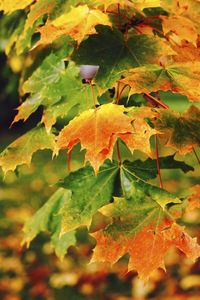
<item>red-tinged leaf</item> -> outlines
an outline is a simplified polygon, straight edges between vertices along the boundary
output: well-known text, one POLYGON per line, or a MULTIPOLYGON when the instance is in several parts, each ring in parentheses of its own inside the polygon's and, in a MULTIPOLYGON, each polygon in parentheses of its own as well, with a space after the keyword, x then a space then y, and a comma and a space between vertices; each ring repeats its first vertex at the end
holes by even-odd
POLYGON ((176 45, 178 44, 173 45, 173 49, 177 52, 177 55, 174 55, 173 59, 177 62, 183 63, 184 62, 193 62, 200 61, 200 35, 197 42, 197 46, 194 46, 193 44, 186 41, 182 41, 181 45, 176 45))

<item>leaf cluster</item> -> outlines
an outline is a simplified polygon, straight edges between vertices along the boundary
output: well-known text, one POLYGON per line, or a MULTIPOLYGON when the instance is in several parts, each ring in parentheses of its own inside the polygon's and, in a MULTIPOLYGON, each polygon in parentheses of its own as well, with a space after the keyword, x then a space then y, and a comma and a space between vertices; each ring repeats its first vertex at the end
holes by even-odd
POLYGON ((8 146, 0 155, 0 165, 5 173, 16 170, 21 164, 31 164, 32 155, 39 150, 50 149, 55 156, 62 150, 68 150, 68 176, 60 183, 57 191, 24 227, 25 240, 28 244, 39 232, 47 230, 51 233, 51 240, 56 252, 60 256, 64 256, 69 246, 76 244, 76 229, 85 225, 97 242, 92 261, 107 261, 114 263, 127 252, 130 256, 129 270, 135 269, 141 277, 148 278, 155 268, 164 268, 163 256, 173 244, 193 260, 200 255, 200 249, 195 239, 191 238, 180 225, 176 224, 177 214, 174 216, 174 206, 180 210, 177 218, 181 218, 183 207, 188 205, 188 200, 183 200, 163 189, 160 169, 180 169, 185 173, 194 170, 191 166, 174 158, 175 153, 182 155, 194 152, 198 160, 195 148, 199 146, 200 112, 198 105, 200 101, 200 60, 199 21, 200 5, 198 0, 157 1, 129 0, 83 1, 75 0, 30 0, 14 1, 0 0, 0 10, 5 14, 1 20, 4 29, 0 37, 3 49, 14 72, 20 73, 19 95, 21 99, 13 124, 20 121, 25 121, 42 106, 42 116, 38 125, 8 146), (178 94, 187 97, 188 101, 198 103, 182 113, 172 110, 162 98, 162 92, 170 92, 178 106, 178 94), (85 164, 81 169, 70 173, 70 162, 74 147, 81 144, 81 150, 85 150, 85 164), (92 222, 98 212, 106 221, 106 225, 92 233, 92 222), (159 157, 159 142, 161 149, 170 148, 174 151, 174 155, 159 157), (81 65, 98 70, 90 76, 79 71, 81 65), (129 161, 121 154, 120 145, 130 150, 129 161), (140 151, 145 159, 136 161, 135 156, 136 151, 140 151), (159 176, 160 188, 151 181, 159 176), (139 104, 133 100, 140 96, 139 104), (118 161, 113 160, 117 153, 118 161))

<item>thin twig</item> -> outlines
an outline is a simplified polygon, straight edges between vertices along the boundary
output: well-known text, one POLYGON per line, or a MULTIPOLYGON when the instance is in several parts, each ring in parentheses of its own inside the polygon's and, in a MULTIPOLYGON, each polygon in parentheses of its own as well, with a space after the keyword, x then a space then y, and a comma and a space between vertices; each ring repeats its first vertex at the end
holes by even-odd
POLYGON ((88 82, 91 88, 92 94, 92 100, 94 108, 95 111, 96 109, 96 104, 95 97, 94 88, 92 82, 92 80, 88 80, 88 82))
POLYGON ((152 104, 152 103, 162 107, 162 108, 167 109, 170 107, 163 102, 155 97, 152 96, 152 95, 145 93, 144 96, 144 98, 152 104))
POLYGON ((72 150, 71 150, 68 152, 67 163, 68 174, 70 174, 71 170, 71 158, 72 150))
MULTIPOLYGON (((119 90, 119 86, 118 84, 117 97, 116 103, 118 106, 120 99, 120 98, 123 92, 128 85, 124 85, 122 89, 121 90, 120 92, 119 90)), ((119 82, 118 83, 119 85, 119 82)))
POLYGON ((161 175, 160 166, 159 157, 158 142, 158 137, 156 133, 155 138, 155 142, 156 158, 157 170, 160 184, 160 188, 164 189, 163 188, 163 184, 161 175))
POLYGON ((120 166, 122 164, 121 153, 120 152, 119 141, 117 141, 116 144, 117 153, 119 164, 120 166))

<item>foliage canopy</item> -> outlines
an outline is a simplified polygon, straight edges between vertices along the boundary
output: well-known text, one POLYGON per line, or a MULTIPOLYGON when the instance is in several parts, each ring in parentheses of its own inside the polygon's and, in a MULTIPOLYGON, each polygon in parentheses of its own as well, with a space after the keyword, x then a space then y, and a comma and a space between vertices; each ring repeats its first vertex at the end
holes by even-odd
MULTIPOLYGON (((63 148, 68 154, 68 171, 70 171, 70 161, 74 145, 81 144, 81 150, 85 150, 85 164, 79 169, 72 172, 58 182, 58 189, 47 202, 24 226, 24 242, 29 243, 40 231, 50 231, 51 241, 58 256, 64 256, 69 246, 76 245, 76 231, 82 226, 86 226, 90 235, 97 239, 92 261, 106 261, 114 263, 125 254, 130 254, 128 270, 136 270, 141 278, 147 279, 156 268, 164 268, 164 255, 173 244, 193 260, 200 256, 200 249, 195 238, 191 238, 179 223, 182 213, 191 204, 191 196, 179 197, 178 192, 173 194, 163 188, 160 169, 179 169, 186 173, 193 170, 191 166, 175 158, 175 152, 183 155, 193 152, 200 144, 200 111, 197 105, 192 105, 188 110, 181 113, 173 110, 162 99, 162 92, 170 92, 175 102, 179 94, 187 97, 190 102, 200 102, 200 20, 200 2, 196 0, 163 1, 155 0, 116 0, 96 1, 62 0, 12 1, 0 0, 0 9, 6 14, 2 21, 9 26, 15 24, 5 38, 5 50, 12 69, 21 73, 19 92, 22 101, 13 122, 26 121, 39 107, 43 108, 41 121, 37 126, 16 140, 0 154, 0 164, 4 172, 13 171, 22 164, 30 164, 33 153, 43 149, 51 149, 55 156, 63 148), (96 76, 80 78, 80 65, 99 66, 96 76), (103 225, 92 232, 91 227, 98 212, 106 221, 103 225), (174 153, 159 158, 158 149, 164 149, 169 147, 174 153), (129 161, 122 153, 122 147, 129 149, 129 161), (135 159, 136 150, 143 153, 141 160, 135 159), (160 187, 156 186, 152 180, 158 176, 160 180, 160 187), (60 118, 65 120, 65 126, 60 129, 60 118)), ((192 205, 199 206, 199 196, 197 192, 192 205)))

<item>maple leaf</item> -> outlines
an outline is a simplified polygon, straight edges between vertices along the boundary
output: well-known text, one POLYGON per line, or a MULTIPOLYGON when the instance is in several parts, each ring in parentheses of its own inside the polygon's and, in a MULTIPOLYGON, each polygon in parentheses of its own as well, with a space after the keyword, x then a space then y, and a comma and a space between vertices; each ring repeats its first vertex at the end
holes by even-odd
POLYGON ((173 1, 169 0, 161 0, 161 7, 162 7, 172 15, 176 15, 185 17, 194 22, 194 24, 198 24, 200 23, 199 20, 200 9, 199 0, 177 0, 173 1))
POLYGON ((92 35, 86 40, 82 42, 79 48, 73 53, 72 59, 78 64, 86 64, 99 65, 100 67, 97 75, 95 79, 99 86, 104 89, 112 87, 118 79, 120 79, 124 72, 131 67, 137 67, 145 64, 146 63, 158 63, 161 56, 166 55, 171 55, 175 54, 165 42, 155 37, 149 37, 145 35, 131 35, 127 41, 125 41, 123 34, 116 29, 112 29, 107 26, 98 25, 96 28, 98 34, 92 35))
POLYGON ((36 20, 40 18, 42 15, 47 14, 49 15, 55 7, 57 5, 57 1, 53 0, 39 0, 31 6, 30 11, 27 17, 24 30, 26 31, 28 28, 32 27, 36 20))
MULTIPOLYGON (((45 204, 26 223, 24 227, 24 243, 29 244, 41 231, 49 231, 51 235, 51 242, 55 249, 56 254, 62 258, 66 252, 68 247, 72 245, 75 245, 76 239, 75 240, 76 229, 84 225, 90 227, 94 214, 96 214, 99 209, 109 203, 113 196, 117 194, 121 196, 121 184, 119 180, 119 167, 117 162, 112 163, 106 162, 101 168, 98 175, 94 177, 94 172, 91 167, 87 166, 77 171, 73 172, 57 184, 63 187, 55 192, 45 204)), ((157 174, 156 160, 148 159, 144 161, 137 160, 133 162, 124 162, 124 166, 135 175, 135 180, 146 181, 145 186, 149 186, 146 180, 156 178, 157 174)), ((183 162, 181 162, 174 160, 174 156, 160 157, 160 169, 167 169, 172 167, 170 166, 174 163, 175 168, 180 168, 185 172, 190 170, 192 168, 183 162)), ((173 197, 172 201, 176 201, 173 197)))
MULTIPOLYGON (((99 167, 107 158, 111 160, 112 159, 113 149, 114 145, 118 138, 121 138, 127 145, 131 151, 138 149, 150 155, 151 153, 149 141, 150 136, 156 133, 156 131, 148 125, 144 119, 146 115, 141 115, 143 108, 139 109, 130 116, 124 114, 129 111, 124 106, 120 106, 113 104, 105 104, 96 109, 91 109, 84 112, 79 116, 70 121, 68 125, 63 128, 58 137, 58 149, 68 149, 69 153, 75 145, 80 142, 83 149, 86 149, 85 161, 89 161, 97 173, 99 167), (133 121, 134 125, 131 125, 133 121)), ((153 111, 151 115, 153 116, 153 111)))
POLYGON ((94 251, 93 257, 91 262, 108 262, 113 264, 119 260, 123 256, 128 252, 130 256, 129 267, 129 271, 136 270, 142 279, 147 280, 155 269, 161 268, 165 270, 164 263, 164 257, 171 246, 175 246, 187 255, 187 257, 193 260, 200 256, 200 248, 195 239, 193 239, 186 233, 182 227, 165 222, 158 227, 156 223, 145 227, 133 236, 125 236, 119 232, 113 239, 112 234, 106 232, 105 230, 94 233, 91 235, 97 240, 97 245, 94 251), (170 224, 172 226, 168 228, 170 224))
POLYGON ((41 35, 40 39, 35 46, 36 47, 42 44, 49 44, 53 42, 53 40, 57 38, 62 35, 69 35, 79 43, 88 35, 94 34, 96 32, 95 28, 96 24, 111 25, 108 16, 104 13, 97 9, 94 10, 89 8, 87 5, 81 5, 77 7, 72 7, 70 11, 62 14, 62 15, 51 22, 47 22, 44 26, 38 29, 38 31, 41 35), (48 30, 51 29, 51 31, 48 30))
POLYGON ((51 133, 48 135, 44 127, 40 127, 38 126, 28 132, 22 136, 17 139, 6 148, 0 155, 0 165, 4 173, 6 173, 11 170, 14 171, 18 165, 27 164, 29 165, 31 161, 33 153, 39 150, 46 149, 51 149, 55 153, 57 153, 56 143, 55 142, 55 136, 51 133))
POLYGON ((57 91, 51 88, 53 84, 59 81, 61 75, 65 68, 64 60, 62 60, 54 54, 52 54, 47 57, 36 71, 25 82, 22 87, 23 94, 30 93, 33 95, 18 107, 18 113, 15 117, 13 123, 17 122, 20 120, 25 120, 42 104, 46 104, 49 100, 52 104, 60 100, 60 96, 57 96, 57 91))
POLYGON ((152 65, 148 65, 133 69, 128 72, 126 77, 119 82, 129 85, 131 87, 130 94, 141 93, 146 93, 155 92, 160 90, 165 91, 171 91, 175 93, 180 93, 188 97, 190 101, 195 101, 199 102, 200 96, 200 62, 186 62, 182 63, 178 63, 168 64, 164 66, 152 65))
POLYGON ((198 36, 197 26, 195 26, 194 22, 189 19, 182 16, 162 16, 162 21, 163 31, 165 35, 175 34, 176 36, 176 40, 177 42, 179 38, 179 43, 180 45, 182 40, 186 40, 193 43, 195 45, 196 45, 198 36))
MULTIPOLYGON (((54 125, 58 117, 62 117, 66 115, 73 106, 78 106, 79 113, 80 112, 89 108, 93 105, 92 94, 91 87, 87 84, 83 84, 79 75, 80 70, 71 61, 65 70, 64 60, 54 54, 50 54, 43 62, 40 66, 28 79, 23 85, 22 88, 23 93, 28 93, 31 95, 18 108, 18 113, 15 117, 13 123, 17 122, 20 120, 25 120, 42 105, 45 107, 42 119, 48 132, 50 132, 52 125, 54 125)), ((96 87, 94 87, 94 94, 97 99, 98 92, 96 87)))
POLYGON ((138 179, 126 165, 121 168, 121 182, 124 195, 125 198, 115 198, 114 202, 100 209, 100 212, 112 219, 111 224, 104 229, 93 233, 92 236, 96 238, 97 244, 93 254, 92 261, 101 261, 108 262, 113 264, 126 253, 130 254, 129 266, 129 270, 136 270, 141 278, 147 279, 156 268, 164 268, 164 257, 167 251, 172 245, 176 245, 180 249, 189 257, 193 259, 197 258, 200 254, 200 247, 197 245, 196 240, 189 237, 180 226, 176 225, 167 210, 166 204, 174 202, 181 202, 177 199, 172 198, 170 194, 165 191, 147 184, 143 181, 138 179))
MULTIPOLYGON (((136 160, 132 162, 125 161, 125 164, 131 172, 136 174, 136 175, 144 180, 147 180, 152 179, 157 177, 157 161, 158 160, 149 158, 144 161, 138 160, 136 160)), ((170 155, 168 156, 159 158, 160 168, 161 169, 179 169, 186 173, 190 171, 194 171, 194 168, 191 166, 186 164, 185 162, 176 160, 174 159, 175 155, 170 155)))
POLYGON ((30 48, 31 47, 32 37, 36 28, 39 26, 43 25, 43 22, 42 17, 46 14, 49 16, 53 9, 56 9, 56 5, 58 5, 58 1, 50 0, 40 0, 30 6, 30 11, 25 22, 22 34, 18 37, 18 39, 16 43, 16 50, 18 55, 22 53, 26 48, 30 48))
POLYGON ((72 230, 77 228, 81 226, 85 226, 89 227, 91 224, 92 218, 99 208, 111 201, 115 185, 115 181, 118 170, 118 163, 111 163, 107 162, 101 167, 99 172, 96 177, 93 170, 90 166, 88 166, 77 171, 73 172, 62 181, 58 184, 66 189, 71 190, 72 194, 71 198, 65 204, 62 211, 63 215, 62 220, 62 232, 64 233, 72 230))
POLYGON ((62 258, 66 253, 68 247, 76 244, 76 240, 75 231, 67 232, 61 236, 61 223, 62 219, 61 210, 71 197, 71 192, 60 187, 51 197, 26 223, 23 228, 24 234, 24 238, 23 243, 25 243, 29 246, 30 243, 40 232, 47 231, 51 233, 51 243, 54 248, 57 255, 62 258))
POLYGON ((199 129, 200 131, 200 111, 196 106, 191 106, 189 109, 181 114, 173 111, 167 110, 160 110, 160 115, 154 125, 164 138, 166 146, 172 147, 181 154, 185 154, 191 152, 195 146, 199 146, 200 144, 199 129))
MULTIPOLYGON (((99 173, 95 176, 92 168, 88 166, 71 173, 62 181, 58 183, 59 186, 72 191, 72 197, 67 201, 62 210, 63 215, 62 220, 62 229, 63 233, 67 232, 84 225, 90 227, 93 215, 102 207, 109 203, 112 199, 113 195, 118 191, 121 196, 121 178, 119 183, 118 181, 120 168, 117 162, 106 162, 100 169, 99 173)), ((177 198, 162 190, 154 186, 148 185, 147 180, 157 177, 156 160, 147 160, 143 162, 137 161, 128 163, 128 162, 123 163, 123 166, 133 173, 133 177, 135 182, 139 181, 140 189, 144 190, 148 195, 154 194, 154 198, 160 203, 160 201, 164 202, 180 202, 177 198), (162 195, 163 200, 160 199, 162 195)), ((170 156, 168 159, 164 158, 160 158, 161 168, 168 168, 167 161, 169 162, 173 160, 170 156)), ((187 168, 187 166, 180 165, 175 162, 176 168, 187 168)), ((138 190, 138 197, 140 197, 140 193, 138 190)), ((137 190, 136 192, 136 198, 137 196, 137 190)))
POLYGON ((32 0, 14 0, 16 1, 10 0, 0 0, 0 10, 4 11, 4 13, 11 13, 17 10, 26 8, 28 6, 34 1, 32 0))

